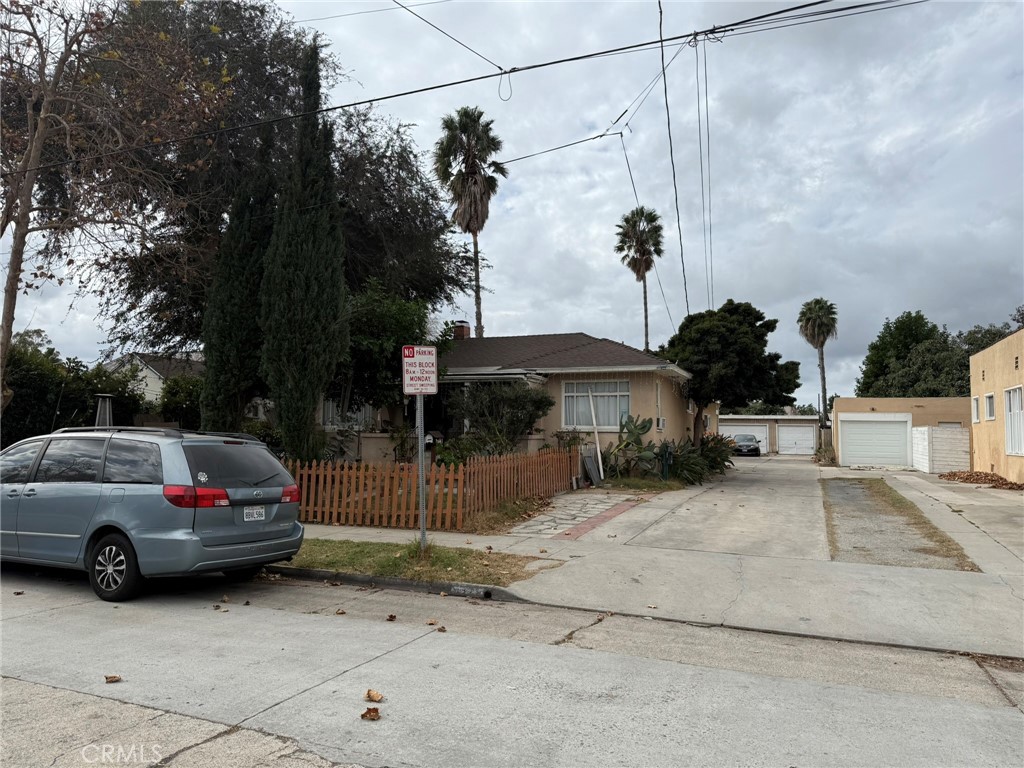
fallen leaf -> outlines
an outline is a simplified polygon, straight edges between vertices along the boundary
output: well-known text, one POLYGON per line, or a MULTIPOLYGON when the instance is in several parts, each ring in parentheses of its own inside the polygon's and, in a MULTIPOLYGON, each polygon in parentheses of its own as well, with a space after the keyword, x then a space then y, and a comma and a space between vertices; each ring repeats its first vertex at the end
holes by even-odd
POLYGON ((399 552, 394 555, 395 556, 393 557, 397 559, 400 558, 403 556, 403 552, 399 552))
POLYGON ((539 551, 539 553, 547 553, 548 551, 547 549, 543 548, 542 547, 539 551))
POLYGON ((439 626, 436 631, 439 632, 443 633, 447 631, 445 627, 443 626, 439 626))
POLYGON ((222 606, 218 604, 214 604, 213 607, 213 609, 217 611, 221 610, 222 606))
POLYGON ((17 596, 24 595, 24 591, 22 590, 18 591, 14 591, 13 594, 13 595, 17 596))
POLYGON ((646 606, 648 607, 646 608, 653 609, 657 609, 657 605, 650 604, 646 606))
POLYGON ((442 597, 446 597, 447 596, 447 592, 442 591, 438 594, 442 597))
POLYGON ((375 707, 368 707, 365 712, 360 715, 361 719, 368 720, 380 720, 380 715, 379 708, 375 707))
POLYGON ((229 609, 225 608, 220 612, 225 613, 229 612, 229 609))
POLYGON ((345 615, 346 611, 340 608, 336 610, 335 615, 345 615))
POLYGON ((367 591, 368 588, 366 587, 361 587, 357 588, 357 591, 367 591))
POLYGON ((434 626, 438 624, 438 620, 434 619, 430 619, 426 621, 426 625, 430 626, 434 626))
POLYGON ((563 532, 563 535, 567 535, 567 536, 571 534, 571 532, 567 530, 563 532))
POLYGON ((470 544, 473 542, 469 539, 466 539, 465 542, 466 544, 470 544))
POLYGON ((392 622, 396 620, 396 615, 392 614, 388 614, 386 621, 392 622))
POLYGON ((251 604, 252 603, 248 600, 246 600, 243 605, 246 606, 250 606, 251 604))
POLYGON ((222 597, 222 603, 228 603, 230 602, 230 598, 227 594, 222 597))
POLYGON ((368 689, 365 696, 365 700, 373 702, 379 702, 383 700, 384 696, 379 692, 372 689, 368 689))
POLYGON ((446 570, 447 571, 449 572, 453 570, 453 568, 451 567, 447 567, 446 570))
POLYGON ((492 552, 493 551, 493 547, 491 545, 487 545, 484 549, 488 552, 492 552))
POLYGON ((330 583, 329 581, 329 586, 341 586, 342 584, 341 582, 337 581, 331 581, 330 583))
POLYGON ((105 683, 109 684, 121 682, 122 680, 121 676, 117 675, 105 675, 105 683))

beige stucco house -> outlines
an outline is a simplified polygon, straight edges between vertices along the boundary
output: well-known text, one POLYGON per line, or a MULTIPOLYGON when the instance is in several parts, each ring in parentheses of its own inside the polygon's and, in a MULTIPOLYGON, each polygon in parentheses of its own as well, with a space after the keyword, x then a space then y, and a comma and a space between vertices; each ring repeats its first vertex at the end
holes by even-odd
POLYGON ((915 465, 915 428, 958 429, 964 444, 962 450, 967 464, 970 417, 970 399, 965 397, 933 398, 838 398, 834 399, 832 415, 833 441, 839 466, 911 467, 915 465))
POLYGON ((1024 381, 1024 328, 970 357, 972 455, 971 466, 976 471, 993 472, 1013 482, 1024 482, 1024 381))
MULTIPOLYGON (((621 343, 580 333, 474 338, 457 338, 452 349, 441 358, 443 385, 522 380, 533 386, 545 389, 555 402, 555 406, 536 426, 537 435, 531 437, 529 449, 555 443, 554 432, 578 429, 592 443, 595 423, 600 447, 617 440, 620 420, 630 414, 655 421, 647 438, 656 442, 666 439, 680 440, 691 437, 695 408, 685 392, 690 373, 669 362, 621 343)), ((716 408, 709 408, 704 421, 705 431, 718 431, 716 408)))

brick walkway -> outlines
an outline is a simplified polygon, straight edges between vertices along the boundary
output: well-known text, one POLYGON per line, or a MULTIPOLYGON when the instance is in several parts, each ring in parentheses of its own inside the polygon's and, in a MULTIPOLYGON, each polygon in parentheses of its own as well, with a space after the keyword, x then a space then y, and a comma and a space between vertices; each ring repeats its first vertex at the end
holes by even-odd
POLYGON ((572 538, 577 538, 606 520, 619 514, 646 500, 647 497, 634 493, 614 493, 597 490, 570 493, 553 498, 552 503, 546 512, 512 529, 509 535, 546 536, 572 538))

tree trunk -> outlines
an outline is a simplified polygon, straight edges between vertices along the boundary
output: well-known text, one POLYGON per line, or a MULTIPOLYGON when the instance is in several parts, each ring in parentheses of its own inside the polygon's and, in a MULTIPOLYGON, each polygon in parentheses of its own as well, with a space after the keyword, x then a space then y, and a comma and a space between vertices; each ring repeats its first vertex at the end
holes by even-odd
POLYGON ((648 306, 647 285, 646 274, 642 276, 643 297, 644 333, 644 352, 650 352, 649 340, 648 317, 648 306))
POLYGON ((9 182, 20 185, 16 213, 13 218, 13 235, 4 292, 2 315, 0 322, 0 414, 8 406, 14 394, 7 384, 6 373, 13 332, 14 315, 24 263, 24 255, 31 218, 33 192, 37 173, 34 169, 39 165, 48 127, 47 123, 50 110, 50 99, 45 97, 37 117, 29 106, 29 124, 35 123, 30 139, 30 147, 18 173, 9 182))
POLYGON ((482 310, 480 276, 480 264, 477 232, 472 232, 473 243, 474 265, 474 287, 475 309, 475 338, 483 338, 484 334, 484 330, 482 316, 482 310))
POLYGON ((697 405, 693 426, 693 442, 694 446, 699 446, 703 436, 703 422, 704 406, 697 405))
POLYGON ((821 393, 821 400, 820 407, 821 411, 820 418, 820 423, 823 428, 827 417, 826 411, 827 407, 827 395, 826 378, 824 360, 824 343, 818 349, 818 364, 820 377, 821 393))

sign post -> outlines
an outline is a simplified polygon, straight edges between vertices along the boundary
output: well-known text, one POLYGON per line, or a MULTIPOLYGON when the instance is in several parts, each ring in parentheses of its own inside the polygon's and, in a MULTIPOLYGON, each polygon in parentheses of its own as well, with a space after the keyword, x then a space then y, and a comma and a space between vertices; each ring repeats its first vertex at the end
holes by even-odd
POLYGON ((418 497, 420 532, 420 548, 422 553, 426 548, 426 515, 424 445, 423 395, 434 395, 438 392, 437 355, 436 347, 407 345, 402 347, 403 369, 403 393, 407 396, 416 395, 416 422, 418 469, 418 497))

